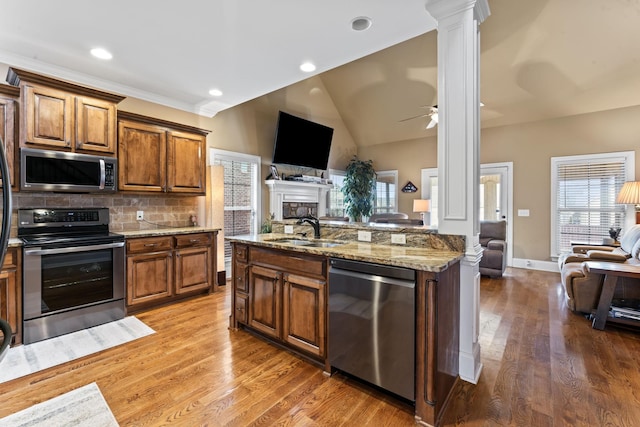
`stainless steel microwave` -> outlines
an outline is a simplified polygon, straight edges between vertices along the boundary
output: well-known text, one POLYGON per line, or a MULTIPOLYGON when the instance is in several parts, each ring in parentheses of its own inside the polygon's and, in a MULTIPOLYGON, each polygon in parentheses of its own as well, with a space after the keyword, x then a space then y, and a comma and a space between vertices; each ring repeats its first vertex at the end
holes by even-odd
POLYGON ((21 148, 20 175, 20 189, 28 191, 84 192, 115 192, 117 188, 117 159, 115 158, 66 152, 21 148))

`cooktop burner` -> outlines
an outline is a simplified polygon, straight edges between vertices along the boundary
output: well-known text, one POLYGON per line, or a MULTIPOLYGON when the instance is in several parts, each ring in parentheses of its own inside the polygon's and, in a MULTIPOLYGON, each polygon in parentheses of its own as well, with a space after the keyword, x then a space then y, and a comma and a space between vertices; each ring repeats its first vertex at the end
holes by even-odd
POLYGON ((109 210, 105 208, 38 208, 34 209, 18 209, 18 237, 22 238, 26 246, 61 245, 82 244, 80 245, 107 243, 125 240, 122 235, 109 232, 109 210))

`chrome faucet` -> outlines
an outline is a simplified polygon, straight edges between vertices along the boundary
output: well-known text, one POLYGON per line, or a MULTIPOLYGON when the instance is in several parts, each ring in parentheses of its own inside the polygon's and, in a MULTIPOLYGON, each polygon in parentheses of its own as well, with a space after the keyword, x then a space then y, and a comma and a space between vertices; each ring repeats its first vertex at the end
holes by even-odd
POLYGON ((311 225, 313 227, 314 231, 314 238, 318 239, 319 237, 320 239, 320 224, 318 219, 310 215, 303 217, 298 219, 297 225, 298 224, 302 224, 306 223, 311 225))

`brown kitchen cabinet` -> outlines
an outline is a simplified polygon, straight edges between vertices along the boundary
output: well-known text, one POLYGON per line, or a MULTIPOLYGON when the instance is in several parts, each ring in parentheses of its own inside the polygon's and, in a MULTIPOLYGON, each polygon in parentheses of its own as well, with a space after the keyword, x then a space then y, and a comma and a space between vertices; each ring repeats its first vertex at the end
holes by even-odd
POLYGON ((126 112, 118 112, 118 133, 119 189, 123 191, 150 192, 166 192, 178 194, 205 195, 206 145, 206 135, 208 131, 193 127, 126 112))
POLYGON ((15 192, 19 187, 17 182, 18 174, 17 172, 19 163, 16 156, 17 152, 16 148, 18 124, 18 101, 20 94, 19 88, 7 85, 0 85, 0 137, 3 143, 8 163, 11 186, 15 192))
POLYGON ((116 128, 116 105, 125 97, 81 86, 10 67, 7 80, 10 84, 20 87, 21 93, 20 138, 20 147, 59 150, 111 156, 115 156, 117 139, 116 128))
POLYGON ((206 232, 202 233, 191 233, 163 236, 132 238, 126 239, 127 267, 127 312, 133 312, 163 304, 188 296, 217 290, 216 275, 216 260, 213 255, 216 251, 216 232, 206 232))
POLYGON ((173 268, 172 237, 153 237, 127 240, 126 244, 127 258, 127 306, 134 306, 165 299, 173 295, 173 268))
POLYGON ((321 360, 326 359, 326 296, 327 262, 325 257, 261 248, 233 243, 233 293, 231 327, 236 328, 243 325, 289 347, 321 360))
POLYGON ((21 250, 18 248, 8 248, 4 262, 0 271, 0 318, 6 319, 11 326, 13 334, 13 344, 22 344, 22 297, 21 274, 21 250))
POLYGON ((174 237, 175 241, 175 290, 176 294, 182 294, 193 291, 200 290, 209 290, 214 283, 214 272, 212 260, 212 248, 211 250, 212 237, 212 233, 200 233, 198 234, 178 235, 174 237))

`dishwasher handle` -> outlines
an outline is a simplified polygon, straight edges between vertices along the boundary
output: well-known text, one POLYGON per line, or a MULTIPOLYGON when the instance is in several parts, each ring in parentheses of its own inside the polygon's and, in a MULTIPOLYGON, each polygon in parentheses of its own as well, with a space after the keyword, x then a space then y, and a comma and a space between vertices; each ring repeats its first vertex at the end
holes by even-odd
POLYGON ((330 276, 335 275, 339 275, 343 277, 350 277, 356 279, 361 279, 370 282, 375 283, 380 282, 389 285, 396 286, 400 286, 412 289, 415 288, 415 281, 406 280, 393 278, 365 273, 357 272, 346 270, 337 269, 332 267, 329 272, 330 276))
POLYGON ((416 281, 416 274, 415 270, 406 268, 365 262, 348 260, 337 258, 330 258, 330 264, 331 268, 355 272, 388 278, 392 278, 409 281, 416 281))

